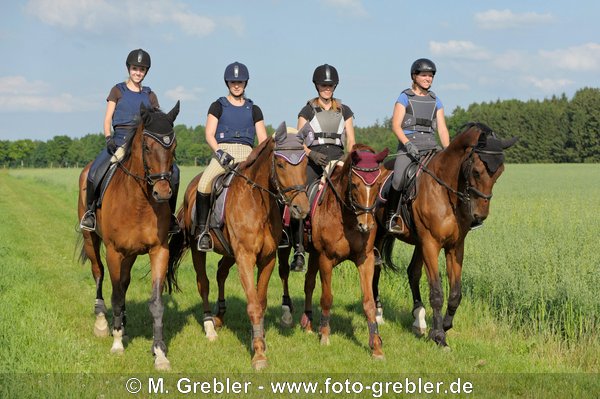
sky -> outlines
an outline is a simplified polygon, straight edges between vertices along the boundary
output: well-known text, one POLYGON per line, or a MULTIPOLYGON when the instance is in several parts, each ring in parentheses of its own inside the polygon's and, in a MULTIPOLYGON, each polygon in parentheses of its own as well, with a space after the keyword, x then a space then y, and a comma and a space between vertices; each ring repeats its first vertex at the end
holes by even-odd
POLYGON ((143 48, 151 54, 153 64, 144 82, 157 94, 162 110, 169 111, 179 99, 182 109, 175 123, 193 127, 206 124, 206 112, 213 101, 228 93, 222 75, 227 64, 238 60, 248 66, 251 77, 245 94, 262 109, 266 124, 276 126, 283 121, 295 127, 298 113, 307 100, 317 95, 311 78, 315 66, 327 63, 336 67, 341 79, 334 95, 354 110, 356 126, 368 126, 390 117, 398 94, 410 85, 410 66, 415 59, 425 57, 435 61, 438 70, 432 87, 449 115, 458 107, 467 108, 470 104, 510 99, 539 100, 565 94, 570 98, 582 87, 600 87, 600 1, 572 1, 456 0, 452 1, 358 0, 17 0, 0 2, 0 140, 36 139, 45 141, 62 134, 74 138, 101 132, 108 93, 113 85, 128 78, 124 60, 132 49, 143 48))

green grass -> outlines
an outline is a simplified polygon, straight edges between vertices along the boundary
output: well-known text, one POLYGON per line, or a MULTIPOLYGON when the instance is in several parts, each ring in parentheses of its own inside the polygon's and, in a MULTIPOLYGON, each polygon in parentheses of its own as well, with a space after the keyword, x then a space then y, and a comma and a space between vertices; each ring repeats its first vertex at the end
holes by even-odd
MULTIPOLYGON (((0 304, 0 397, 55 397, 124 397, 126 376, 203 379, 234 377, 241 381, 291 380, 324 381, 327 376, 336 379, 395 381, 407 377, 449 381, 456 378, 472 381, 478 397, 558 397, 562 392, 573 398, 600 395, 600 346, 599 333, 600 296, 593 289, 600 286, 599 257, 594 245, 600 226, 600 165, 509 165, 495 188, 491 214, 483 229, 472 232, 467 239, 464 267, 464 298, 448 337, 452 352, 442 351, 426 339, 416 339, 411 332, 411 300, 405 274, 382 276, 381 288, 387 322, 380 328, 387 360, 379 363, 369 358, 368 333, 362 310, 356 269, 346 262, 335 270, 333 281, 334 299, 331 346, 321 347, 316 336, 305 334, 298 327, 288 330, 278 327, 282 290, 276 271, 271 278, 266 324, 270 368, 264 373, 251 372, 249 347, 250 331, 245 310, 245 299, 234 267, 227 284, 228 308, 225 327, 219 331, 219 340, 210 344, 203 336, 201 307, 190 257, 185 258, 178 277, 184 293, 164 297, 166 308, 164 322, 166 340, 173 369, 171 373, 155 373, 150 352, 152 323, 147 304, 150 294, 149 262, 146 255, 137 259, 127 300, 129 342, 123 357, 109 354, 112 339, 98 339, 92 335, 95 290, 89 266, 76 263, 77 187, 78 169, 0 170, 0 304)), ((302 276, 291 274, 291 290, 298 318, 302 305, 302 276)), ((398 264, 407 265, 412 248, 397 242, 395 256, 398 264)), ((215 267, 218 258, 211 254, 208 259, 213 303, 216 297, 215 267)), ((182 190, 198 169, 182 168, 182 190)), ((105 280, 105 299, 110 306, 110 284, 105 280)), ((320 290, 318 283, 314 299, 317 315, 320 290)), ((240 397, 270 397, 264 391, 240 397)), ((423 280, 424 299, 429 295, 423 280)), ((364 393, 354 397, 374 397, 364 393)))

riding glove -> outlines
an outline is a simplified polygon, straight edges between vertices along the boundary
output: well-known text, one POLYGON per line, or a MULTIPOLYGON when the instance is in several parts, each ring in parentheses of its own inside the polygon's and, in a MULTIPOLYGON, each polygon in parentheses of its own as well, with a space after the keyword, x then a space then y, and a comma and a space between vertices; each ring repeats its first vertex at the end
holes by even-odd
POLYGON ((322 167, 326 166, 328 162, 327 160, 327 156, 325 154, 312 150, 308 153, 308 158, 314 162, 316 164, 322 167))
POLYGON ((106 139, 106 146, 107 150, 110 155, 114 155, 118 148, 118 147, 112 136, 107 136, 106 139))
POLYGON ((221 166, 225 167, 231 164, 234 160, 234 159, 231 155, 224 151, 220 149, 218 149, 215 153, 218 161, 221 166))
POLYGON ((412 142, 408 141, 408 142, 404 144, 404 146, 408 155, 413 159, 418 161, 420 157, 419 150, 416 145, 412 142))

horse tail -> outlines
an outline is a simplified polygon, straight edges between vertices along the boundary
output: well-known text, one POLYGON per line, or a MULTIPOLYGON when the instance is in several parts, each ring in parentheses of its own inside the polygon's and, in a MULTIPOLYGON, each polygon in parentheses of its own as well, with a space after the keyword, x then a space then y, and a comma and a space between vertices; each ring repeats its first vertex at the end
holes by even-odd
POLYGON ((394 236, 390 234, 385 234, 382 238, 380 244, 380 251, 383 263, 384 269, 392 271, 396 273, 400 271, 399 267, 392 262, 392 256, 394 245, 396 240, 394 236))
MULTIPOLYGON (((171 235, 169 242, 169 256, 167 274, 167 286, 170 295, 174 287, 175 290, 182 292, 177 283, 177 271, 181 262, 189 247, 189 240, 188 233, 186 228, 182 228, 178 233, 171 235)), ((183 220, 184 212, 182 207, 179 211, 177 216, 180 222, 183 220)))
POLYGON ((86 252, 85 252, 83 244, 83 235, 79 234, 76 241, 75 248, 75 252, 79 251, 78 258, 78 260, 82 265, 86 263, 89 259, 86 252))

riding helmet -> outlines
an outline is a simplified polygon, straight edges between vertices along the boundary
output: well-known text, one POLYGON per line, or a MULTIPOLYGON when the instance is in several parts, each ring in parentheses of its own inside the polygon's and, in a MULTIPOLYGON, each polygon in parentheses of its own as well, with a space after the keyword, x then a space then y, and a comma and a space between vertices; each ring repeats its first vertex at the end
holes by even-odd
POLYGON ((336 68, 328 64, 324 64, 319 66, 314 70, 313 77, 313 82, 316 86, 317 84, 324 85, 331 85, 336 86, 339 82, 339 77, 336 68))
POLYGON ((411 67, 411 79, 414 74, 417 74, 421 72, 432 72, 434 76, 436 72, 436 67, 434 63, 430 60, 425 58, 420 58, 413 62, 412 66, 411 67))
POLYGON ((126 64, 128 71, 131 65, 146 67, 149 71, 151 64, 151 60, 150 56, 147 52, 142 49, 131 50, 126 60, 126 64))
POLYGON ((226 83, 231 81, 246 82, 249 80, 249 72, 247 67, 243 64, 236 61, 236 62, 229 64, 226 68, 224 74, 224 79, 226 83))

